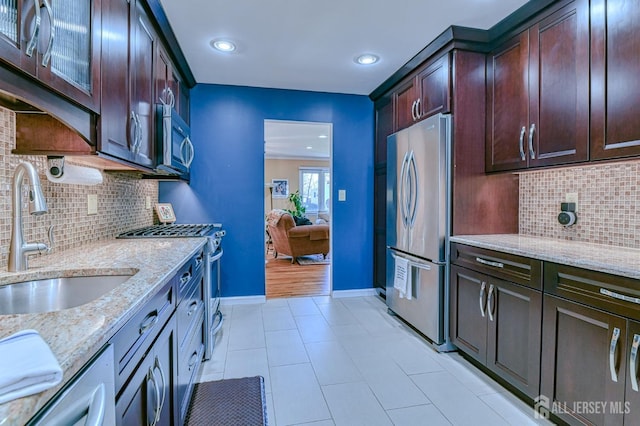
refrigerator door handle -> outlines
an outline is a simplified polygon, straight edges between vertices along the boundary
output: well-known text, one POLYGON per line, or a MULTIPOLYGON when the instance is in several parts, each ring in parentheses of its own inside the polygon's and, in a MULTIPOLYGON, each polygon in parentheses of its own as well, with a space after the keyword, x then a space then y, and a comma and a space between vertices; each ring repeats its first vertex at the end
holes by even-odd
POLYGON ((408 224, 408 210, 406 189, 408 166, 409 152, 405 152, 405 155, 402 164, 400 176, 400 196, 398 201, 401 206, 402 221, 405 228, 407 228, 408 224))
POLYGON ((412 150, 409 158, 409 162, 408 173, 411 179, 413 177, 413 181, 410 185, 412 189, 411 193, 410 208, 409 220, 410 228, 414 228, 413 227, 415 223, 417 210, 419 191, 417 187, 419 182, 418 178, 418 174, 415 156, 412 150))
POLYGON ((416 262, 409 259, 405 257, 400 256, 393 253, 391 253, 392 257, 394 260, 398 258, 405 259, 409 262, 409 267, 414 267, 416 268, 425 270, 429 271, 433 268, 430 265, 416 262))

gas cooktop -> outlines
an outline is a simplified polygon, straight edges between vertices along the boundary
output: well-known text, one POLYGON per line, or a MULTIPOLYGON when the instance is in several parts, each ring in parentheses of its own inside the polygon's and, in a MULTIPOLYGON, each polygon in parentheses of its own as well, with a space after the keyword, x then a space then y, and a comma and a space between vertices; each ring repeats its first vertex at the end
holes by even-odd
POLYGON ((148 238, 197 237, 216 236, 217 233, 223 233, 221 224, 217 223, 211 224, 170 224, 154 225, 128 231, 121 234, 116 238, 148 238))

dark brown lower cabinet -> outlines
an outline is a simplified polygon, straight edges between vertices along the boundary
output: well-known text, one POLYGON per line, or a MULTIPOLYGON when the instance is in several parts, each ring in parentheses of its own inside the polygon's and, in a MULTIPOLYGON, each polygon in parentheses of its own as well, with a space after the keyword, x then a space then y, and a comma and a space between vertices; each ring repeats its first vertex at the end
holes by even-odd
MULTIPOLYGON (((627 375, 627 357, 629 346, 626 319, 606 312, 552 296, 544 295, 541 395, 548 400, 551 411, 570 424, 589 424, 606 426, 623 424, 625 408, 625 382, 627 375)), ((631 422, 634 413, 636 420, 640 414, 631 412, 628 419, 624 424, 640 424, 631 422)), ((633 323, 635 332, 640 331, 640 325, 633 323)))
POLYGON ((175 378, 177 374, 177 346, 175 316, 172 316, 154 343, 120 393, 116 403, 116 425, 147 425, 151 424, 164 425, 171 425, 178 424, 177 401, 175 378))
POLYGON ((452 265, 451 270, 451 293, 450 326, 452 342, 461 350, 487 367, 506 381, 527 395, 534 397, 539 394, 542 299, 541 291, 498 279, 479 272, 452 265))

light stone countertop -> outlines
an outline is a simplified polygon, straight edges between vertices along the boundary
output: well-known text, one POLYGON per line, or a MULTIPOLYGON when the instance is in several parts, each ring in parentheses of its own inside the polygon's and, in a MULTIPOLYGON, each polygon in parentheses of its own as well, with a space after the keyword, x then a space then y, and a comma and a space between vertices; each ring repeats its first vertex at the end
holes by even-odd
POLYGON ((640 280, 640 249, 637 249, 606 245, 514 234, 493 235, 462 235, 451 237, 449 241, 473 246, 527 257, 581 268, 593 270, 640 280))
POLYGON ((63 380, 59 385, 49 390, 0 405, 0 425, 22 425, 32 417, 115 333, 130 318, 177 272, 179 268, 205 244, 206 238, 166 238, 162 239, 130 239, 108 240, 44 256, 30 257, 29 271, 17 273, 0 271, 0 285, 43 278, 80 275, 108 275, 133 274, 129 279, 98 299, 78 307, 40 314, 0 315, 0 339, 23 329, 36 329, 51 348, 63 370, 63 380))

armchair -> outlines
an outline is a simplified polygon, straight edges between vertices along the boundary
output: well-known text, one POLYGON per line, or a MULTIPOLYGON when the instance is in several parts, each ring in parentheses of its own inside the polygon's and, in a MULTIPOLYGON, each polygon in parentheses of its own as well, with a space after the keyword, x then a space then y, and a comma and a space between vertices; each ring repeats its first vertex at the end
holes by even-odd
POLYGON ((329 252, 329 224, 296 226, 293 217, 288 212, 273 210, 268 214, 267 224, 269 233, 273 243, 275 258, 280 254, 284 254, 292 257, 292 263, 296 263, 296 258, 300 256, 312 254, 323 254, 324 258, 329 252))

